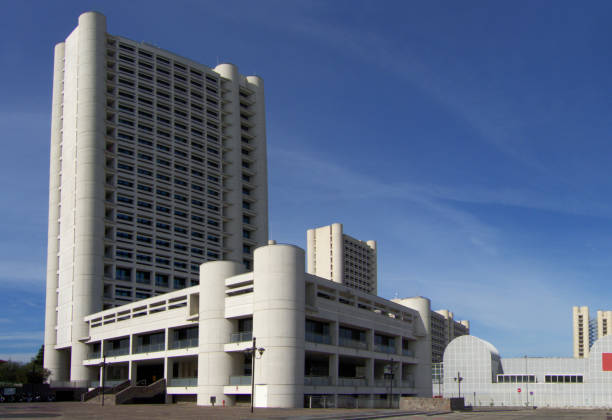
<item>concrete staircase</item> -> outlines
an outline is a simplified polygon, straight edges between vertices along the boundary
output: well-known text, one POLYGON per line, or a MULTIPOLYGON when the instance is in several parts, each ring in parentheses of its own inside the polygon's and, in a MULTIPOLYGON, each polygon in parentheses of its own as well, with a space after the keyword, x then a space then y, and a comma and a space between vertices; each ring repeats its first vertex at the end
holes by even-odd
POLYGON ((102 404, 103 393, 104 395, 104 404, 110 403, 111 405, 115 403, 115 395, 120 392, 129 387, 131 384, 130 380, 127 380, 113 387, 104 387, 104 393, 102 391, 102 387, 98 387, 91 390, 81 395, 81 402, 102 404))
POLYGON ((166 393, 166 379, 163 378, 147 386, 132 385, 120 391, 115 394, 115 404, 121 404, 151 399, 152 399, 166 393))

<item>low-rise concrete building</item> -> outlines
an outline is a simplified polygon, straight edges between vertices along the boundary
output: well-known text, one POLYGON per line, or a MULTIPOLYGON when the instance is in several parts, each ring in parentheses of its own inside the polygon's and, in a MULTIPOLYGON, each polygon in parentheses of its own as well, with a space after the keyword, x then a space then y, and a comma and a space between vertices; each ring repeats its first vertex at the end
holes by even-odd
POLYGON ((259 407, 303 407, 311 397, 324 397, 330 407, 348 399, 369 401, 369 406, 385 406, 392 379, 395 396, 431 396, 431 350, 429 330, 430 302, 425 298, 411 298, 409 307, 304 272, 304 251, 298 247, 272 243, 254 250, 254 271, 246 272, 243 264, 227 261, 208 262, 201 265, 199 285, 85 316, 90 332, 82 340, 91 351, 84 363, 90 374, 89 388, 99 385, 103 361, 106 384, 127 380, 152 382, 165 377, 167 381, 167 394, 177 398, 197 398, 198 405, 210 405, 212 397, 228 405, 250 401, 252 379, 254 374, 255 405, 259 407), (257 352, 254 365, 251 357, 255 336, 257 352))

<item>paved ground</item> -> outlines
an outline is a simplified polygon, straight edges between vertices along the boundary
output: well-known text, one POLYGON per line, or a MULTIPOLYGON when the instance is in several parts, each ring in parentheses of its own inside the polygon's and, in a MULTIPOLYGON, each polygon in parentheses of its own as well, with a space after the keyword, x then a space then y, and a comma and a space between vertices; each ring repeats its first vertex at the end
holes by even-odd
POLYGON ((212 408, 198 407, 192 404, 100 406, 75 402, 59 402, 57 403, 22 403, 0 404, 0 419, 66 419, 89 420, 107 419, 118 420, 193 419, 240 419, 261 420, 265 419, 316 420, 342 419, 347 420, 362 420, 380 418, 392 419, 427 420, 441 419, 448 420, 464 420, 468 419, 481 420, 499 419, 506 420, 522 419, 533 420, 538 419, 583 420, 612 420, 612 411, 592 410, 555 410, 549 409, 527 410, 490 410, 467 413, 457 413, 424 414, 403 412, 399 410, 379 410, 357 409, 350 410, 332 409, 256 409, 254 414, 250 413, 248 408, 237 407, 227 408, 212 408))

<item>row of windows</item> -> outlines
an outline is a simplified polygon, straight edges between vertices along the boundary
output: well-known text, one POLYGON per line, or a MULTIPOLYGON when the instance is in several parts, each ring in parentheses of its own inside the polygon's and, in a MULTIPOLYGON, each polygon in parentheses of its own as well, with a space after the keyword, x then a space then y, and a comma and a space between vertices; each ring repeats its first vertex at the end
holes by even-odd
MULTIPOLYGON (((134 277, 134 281, 139 284, 149 285, 153 284, 158 287, 170 288, 171 283, 174 289, 181 289, 189 286, 187 277, 173 276, 171 277, 169 274, 153 272, 139 269, 133 270, 132 268, 124 267, 116 267, 115 272, 115 279, 123 281, 132 281, 132 277, 134 277)), ((195 285, 198 284, 198 280, 191 280, 191 285, 195 285)), ((116 289, 122 287, 116 285, 116 289)))
MULTIPOLYGON (((189 235, 188 227, 178 224, 171 225, 169 221, 154 219, 145 215, 139 214, 135 216, 133 214, 125 212, 117 212, 116 217, 117 224, 125 224, 129 226, 134 226, 134 221, 141 228, 153 229, 154 225, 157 231, 173 231, 178 234, 185 235, 189 235)), ((196 229, 191 229, 191 236, 198 239, 204 239, 204 233, 196 229)), ((220 237, 212 233, 208 233, 205 238, 209 241, 219 243, 220 237)), ((193 221, 204 224, 204 216, 192 213, 191 217, 193 221)), ((212 219, 208 219, 208 225, 216 229, 221 225, 219 221, 212 219)), ((105 234, 109 239, 112 239, 112 227, 107 227, 105 234)), ((175 210, 175 215, 180 215, 179 217, 187 218, 187 213, 175 210)), ((107 210, 107 219, 112 219, 112 211, 107 210)))
MULTIPOLYGON (((203 83, 195 77, 188 80, 188 78, 176 72, 172 78, 169 68, 163 66, 157 65, 154 73, 153 64, 144 60, 137 60, 125 54, 120 54, 116 57, 112 50, 107 50, 107 69, 113 71, 117 68, 123 77, 137 78, 140 83, 145 81, 150 83, 157 82, 156 84, 163 88, 180 92, 184 95, 194 97, 201 100, 208 95, 215 97, 219 97, 219 90, 217 84, 210 81, 203 83), (119 61, 118 66, 114 60, 118 57, 119 61)), ((114 74, 109 73, 106 80, 114 81, 114 74)))
MULTIPOLYGON (((115 168, 115 160, 107 157, 106 164, 107 169, 121 171, 125 173, 133 174, 134 172, 138 175, 156 179, 160 181, 168 184, 172 182, 172 178, 170 174, 157 170, 154 177, 153 167, 139 165, 135 167, 131 162, 121 160, 117 162, 115 168)), ((205 192, 210 196, 219 198, 221 196, 221 192, 214 188, 208 187, 205 192)), ((191 169, 191 175, 200 179, 204 179, 204 172, 197 169, 191 169)), ((185 173, 185 175, 189 175, 188 168, 181 165, 175 164, 174 168, 181 172, 185 173)), ((186 186, 186 181, 180 178, 175 178, 174 183, 178 185, 186 186)), ((204 188, 198 184, 192 185, 192 190, 204 192, 204 188)), ((208 175, 207 179, 212 182, 218 183, 219 177, 212 175, 208 175)), ((147 191, 145 186, 141 190, 147 191)), ((128 186, 130 184, 124 184, 124 186, 128 186)))
MULTIPOLYGON (((158 269, 167 271, 172 270, 172 266, 178 271, 195 274, 199 274, 199 265, 204 262, 220 259, 220 257, 216 258, 211 257, 207 259, 189 262, 184 260, 177 260, 175 264, 171 264, 171 257, 159 254, 155 256, 137 251, 123 250, 132 254, 136 253, 136 257, 137 263, 146 266, 152 266, 154 261, 155 263, 154 267, 158 269)), ((122 266, 123 274, 119 274, 118 268, 114 270, 112 265, 105 265, 104 272, 105 278, 129 282, 136 279, 132 276, 133 268, 123 267, 122 266)), ((119 260, 117 268, 121 266, 121 262, 119 260)), ((129 260, 129 258, 121 257, 124 260, 129 260)))
MULTIPOLYGON (((119 43, 119 50, 122 54, 126 54, 135 56, 138 55, 139 59, 149 60, 152 65, 154 60, 158 65, 167 66, 168 70, 171 67, 179 74, 189 75, 192 79, 198 80, 202 80, 206 79, 207 82, 218 83, 219 79, 218 76, 190 67, 186 64, 175 61, 171 61, 171 59, 160 55, 156 55, 152 52, 123 43, 119 43)), ((111 50, 116 46, 115 40, 109 38, 107 42, 111 50)))
MULTIPOLYGON (((497 383, 536 383, 536 375, 497 375, 497 383)), ((583 375, 545 375, 545 383, 583 383, 583 375)))
MULTIPOLYGON (((200 95, 195 97, 202 97, 205 89, 207 95, 208 93, 218 98, 218 88, 215 82, 209 81, 205 84, 196 78, 192 78, 188 81, 187 77, 175 72, 173 79, 166 68, 158 66, 154 75, 152 64, 140 59, 137 70, 134 61, 130 61, 130 58, 122 54, 119 56, 120 62, 117 69, 120 75, 119 79, 127 77, 130 82, 134 83, 134 79, 147 82, 154 83, 163 88, 174 90, 187 94, 188 88, 200 95)), ((107 66, 108 70, 115 70, 115 63, 109 62, 107 66)), ((114 74, 110 73, 106 76, 108 81, 112 81, 115 79, 114 74)))
MULTIPOLYGON (((203 130, 205 126, 216 131, 219 131, 219 122, 213 112, 207 112, 208 116, 212 116, 217 121, 212 121, 202 118, 196 114, 192 114, 190 120, 190 124, 187 120, 183 121, 175 118, 173 123, 170 116, 166 114, 158 114, 155 116, 151 111, 140 108, 136 114, 131 107, 123 105, 119 107, 120 111, 118 116, 112 113, 108 113, 106 117, 106 121, 112 123, 117 123, 131 127, 140 126, 140 122, 151 124, 157 123, 168 129, 174 128, 185 132, 193 131, 198 133, 202 132, 197 130, 203 130), (138 125, 135 121, 136 116, 138 116, 138 125)), ((158 103, 158 109, 163 108, 162 104, 158 103)), ((150 131, 146 127, 145 131, 150 131)), ((179 111, 174 112, 179 114, 179 111)))
MULTIPOLYGON (((181 160, 190 160, 197 164, 203 164, 209 161, 208 166, 215 168, 220 168, 219 162, 220 152, 216 146, 207 145, 206 150, 203 148, 196 153, 196 152, 177 147, 174 148, 174 152, 172 155, 172 148, 171 144, 158 142, 156 146, 157 152, 155 156, 168 159, 173 156, 181 160), (209 154, 209 159, 199 154, 205 151, 209 154)), ((149 150, 139 150, 135 152, 130 146, 122 145, 117 148, 117 153, 131 157, 137 157, 140 159, 152 162, 154 157, 149 150)), ((121 140, 133 141, 133 136, 121 131, 118 135, 121 140)), ((115 148, 113 143, 107 143, 106 152, 115 153, 115 148)), ((152 147, 152 141, 143 139, 138 143, 148 147, 152 147)))
MULTIPOLYGON (((188 203, 190 194, 193 200, 200 199, 205 190, 200 184, 191 183, 191 194, 188 190, 188 183, 180 178, 175 178, 175 187, 171 190, 163 188, 169 186, 157 187, 153 187, 153 185, 142 182, 135 183, 127 179, 119 178, 117 181, 117 187, 122 190, 133 191, 135 186, 138 192, 149 195, 154 195, 167 199, 172 199, 188 203)), ((215 200, 219 200, 219 191, 211 188, 206 188, 207 194, 215 200)), ((107 176, 107 185, 114 186, 113 177, 107 176)), ((112 193, 110 190, 107 196, 108 201, 112 201, 112 193)))
MULTIPOLYGON (((131 243, 135 240, 137 244, 142 244, 143 246, 150 247, 154 245, 158 248, 164 248, 168 250, 172 248, 176 251, 182 253, 187 253, 191 252, 192 256, 203 256, 205 252, 201 247, 190 245, 186 243, 175 240, 173 248, 171 239, 162 237, 155 237, 140 233, 135 234, 121 231, 117 231, 117 242, 131 243)), ((218 258, 219 254, 219 250, 209 250, 205 254, 212 258, 218 258)), ((131 254, 126 254, 122 248, 117 251, 117 256, 125 258, 131 259, 131 254)), ((112 258, 112 246, 109 245, 105 247, 105 256, 111 258, 112 258)))
POLYGON ((497 382, 500 383, 535 383, 536 379, 535 375, 497 375, 497 382))
MULTIPOLYGON (((174 207, 174 212, 170 204, 166 205, 163 203, 154 204, 147 200, 140 198, 135 199, 130 197, 118 194, 116 200, 118 204, 127 207, 133 207, 136 203, 136 207, 143 210, 152 212, 153 211, 169 216, 173 214, 178 217, 187 218, 188 214, 186 210, 184 212, 182 209, 174 207)), ((218 211, 219 207, 214 204, 206 203, 200 200, 191 198, 191 205, 201 208, 206 208, 212 211, 218 211)), ((217 221, 212 221, 210 219, 206 221, 206 225, 219 227, 220 223, 217 221)), ((192 220, 202 223, 199 216, 192 215, 192 220)), ((106 200, 110 202, 113 200, 106 200)))

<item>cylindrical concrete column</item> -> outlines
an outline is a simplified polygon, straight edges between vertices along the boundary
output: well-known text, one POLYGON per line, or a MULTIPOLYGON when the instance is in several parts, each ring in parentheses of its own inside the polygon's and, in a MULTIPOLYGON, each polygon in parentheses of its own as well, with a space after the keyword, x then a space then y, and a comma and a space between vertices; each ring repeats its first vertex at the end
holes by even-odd
POLYGON ((419 337, 414 347, 415 355, 419 363, 415 366, 414 372, 415 374, 415 387, 419 396, 427 397, 432 395, 431 376, 431 360, 432 356, 431 345, 431 304, 429 299, 424 297, 415 297, 397 300, 398 303, 411 308, 417 311, 419 316, 415 323, 415 334, 419 337))
POLYGON ((232 331, 232 322, 225 318, 225 279, 244 272, 244 267, 241 263, 229 261, 214 261, 200 265, 199 304, 199 343, 198 366, 198 388, 197 405, 210 405, 210 397, 215 396, 218 402, 229 399, 223 395, 224 386, 229 385, 229 377, 232 373, 232 356, 224 351, 224 345, 229 342, 232 331))
POLYGON ((240 101, 239 91, 240 87, 240 75, 236 66, 228 63, 218 65, 215 69, 222 77, 230 80, 221 83, 230 91, 222 95, 225 97, 229 96, 230 102, 223 105, 223 110, 230 113, 223 118, 229 119, 231 124, 224 129, 225 134, 229 135, 232 147, 223 152, 223 171, 227 176, 224 181, 225 195, 224 201, 235 204, 224 209, 227 220, 223 222, 229 235, 224 238, 224 248, 228 249, 225 259, 242 263, 242 222, 242 197, 242 185, 241 176, 242 172, 241 146, 240 101))
POLYGON ((257 187, 253 193, 256 200, 255 207, 256 214, 254 224, 258 227, 254 234, 254 239, 258 245, 263 245, 267 243, 268 239, 268 193, 266 131, 265 110, 264 83, 263 79, 258 76, 247 76, 245 80, 249 83, 248 87, 255 90, 254 96, 255 100, 253 107, 255 114, 252 118, 254 126, 251 130, 254 137, 253 141, 255 146, 254 154, 255 160, 254 169, 255 173, 254 178, 254 183, 257 187))
POLYGON ((79 16, 78 37, 78 66, 76 166, 74 274, 72 320, 71 381, 90 380, 91 370, 82 365, 87 356, 87 346, 78 340, 88 336, 88 326, 83 320, 84 316, 102 310, 103 270, 104 202, 105 124, 105 75, 106 17, 93 11, 79 16))
POLYGON ((332 260, 332 281, 339 283, 344 283, 344 262, 343 255, 344 251, 343 234, 343 226, 339 223, 333 223, 330 228, 332 260))
POLYGON ((256 249, 254 259, 253 334, 257 339, 258 347, 266 348, 264 354, 256 361, 255 384, 265 385, 267 389, 266 401, 256 395, 255 401, 259 406, 278 407, 301 407, 303 403, 304 381, 305 292, 304 267, 305 252, 300 248, 290 245, 268 245, 256 249))
POLYGON ((307 229, 307 254, 306 252, 307 263, 306 268, 308 273, 312 274, 316 274, 316 234, 315 229, 307 229))
POLYGON ((65 43, 58 43, 55 48, 52 109, 50 159, 49 190, 48 239, 46 287, 45 335, 44 340, 44 367, 51 372, 50 380, 68 380, 68 373, 65 367, 61 367, 61 359, 59 353, 54 347, 56 343, 57 336, 55 327, 57 323, 57 306, 58 300, 57 296, 58 280, 58 254, 60 189, 61 177, 60 178, 61 164, 62 120, 63 87, 65 48, 65 43))

